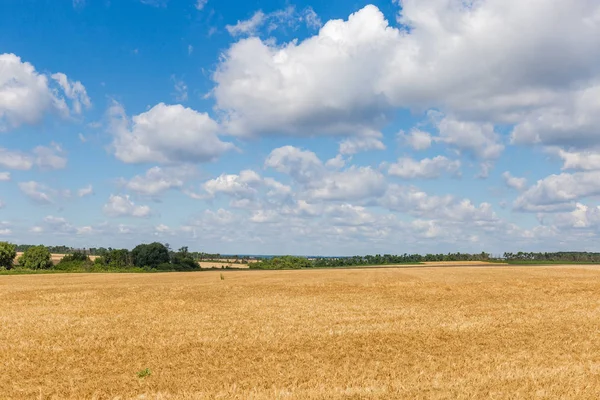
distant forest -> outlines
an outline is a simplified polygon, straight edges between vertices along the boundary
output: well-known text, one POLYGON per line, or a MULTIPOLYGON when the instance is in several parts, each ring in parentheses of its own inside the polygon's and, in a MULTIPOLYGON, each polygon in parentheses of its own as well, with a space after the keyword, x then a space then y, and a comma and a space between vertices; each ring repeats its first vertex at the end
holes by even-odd
MULTIPOLYGON (((456 252, 458 253, 434 254, 402 254, 398 255, 384 254, 342 257, 293 257, 297 259, 305 259, 310 261, 311 266, 320 267, 354 266, 367 265, 403 264, 437 261, 496 261, 519 262, 579 262, 600 263, 600 253, 596 252, 505 252, 502 257, 491 257, 489 253, 484 252, 472 254, 456 252)), ((262 259, 265 263, 274 262, 281 262, 285 257, 252 257, 232 255, 222 255, 218 253, 195 252, 189 251, 189 256, 197 261, 206 261, 219 260, 226 258, 243 262, 249 259, 262 259)), ((83 249, 66 246, 46 246, 51 253, 60 254, 70 254, 74 252, 81 252, 93 256, 104 256, 116 249, 110 248, 91 248, 83 249)), ((16 245, 16 251, 23 252, 34 245, 16 245)), ((170 246, 165 244, 166 248, 170 251, 170 246)))

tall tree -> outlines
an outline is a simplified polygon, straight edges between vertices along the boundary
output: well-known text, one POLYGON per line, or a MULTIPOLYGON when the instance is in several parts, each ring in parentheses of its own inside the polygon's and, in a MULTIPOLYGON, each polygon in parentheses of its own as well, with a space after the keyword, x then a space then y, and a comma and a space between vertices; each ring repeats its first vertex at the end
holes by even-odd
POLYGON ((0 242, 0 268, 12 269, 13 263, 16 256, 16 246, 7 242, 0 242))

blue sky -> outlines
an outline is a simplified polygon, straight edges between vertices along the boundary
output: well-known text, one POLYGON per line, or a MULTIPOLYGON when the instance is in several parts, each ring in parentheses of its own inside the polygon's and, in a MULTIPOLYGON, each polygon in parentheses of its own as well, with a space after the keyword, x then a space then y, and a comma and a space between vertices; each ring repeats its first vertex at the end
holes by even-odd
POLYGON ((600 4, 593 0, 520 2, 516 0, 411 0, 376 2, 258 2, 177 0, 75 0, 71 1, 8 1, 0 3, 0 239, 12 242, 122 247, 155 240, 200 251, 247 254, 305 254, 346 255, 366 253, 597 250, 600 221, 600 101, 600 4))

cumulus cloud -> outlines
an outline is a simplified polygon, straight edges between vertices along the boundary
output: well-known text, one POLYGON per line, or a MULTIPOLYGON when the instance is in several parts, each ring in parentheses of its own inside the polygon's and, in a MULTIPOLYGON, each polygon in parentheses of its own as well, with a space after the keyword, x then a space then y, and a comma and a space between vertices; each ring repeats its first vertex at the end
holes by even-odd
POLYGON ((102 209, 107 216, 114 217, 148 217, 151 213, 150 207, 143 205, 137 205, 130 199, 128 195, 123 196, 117 195, 110 195, 109 199, 102 209))
POLYGON ((378 195, 384 191, 386 182, 384 176, 378 171, 370 167, 361 167, 353 166, 341 171, 330 171, 313 152, 290 146, 284 146, 275 149, 270 153, 265 162, 265 166, 271 168, 288 175, 295 181, 302 185, 303 190, 302 194, 309 199, 333 201, 344 200, 356 200, 378 195))
POLYGON ((222 193, 239 197, 246 197, 254 195, 257 191, 256 186, 262 182, 262 178, 255 172, 251 170, 243 170, 239 175, 233 174, 223 174, 216 178, 208 181, 203 186, 204 190, 212 197, 219 193, 222 193))
POLYGON ((542 212, 551 212, 568 210, 575 208, 575 202, 583 198, 600 194, 600 171, 587 171, 583 172, 554 174, 540 180, 534 185, 521 194, 515 201, 514 208, 519 211, 542 212))
POLYGON ((35 163, 40 169, 47 170, 51 170, 64 169, 67 164, 67 158, 63 156, 65 153, 61 146, 57 144, 53 143, 48 147, 42 146, 38 146, 32 150, 35 158, 35 163))
POLYGON ((409 146, 415 150, 424 150, 428 149, 431 145, 433 140, 431 134, 427 132, 423 131, 419 129, 414 128, 407 133, 403 131, 399 132, 398 138, 402 140, 409 146))
POLYGON ((371 136, 379 130, 387 120, 390 104, 374 82, 381 76, 383 66, 379 61, 386 58, 392 41, 399 35, 399 31, 388 30, 381 14, 375 7, 369 6, 350 17, 348 22, 337 20, 326 23, 317 35, 299 43, 293 41, 280 46, 255 37, 241 40, 230 47, 226 52, 214 75, 215 85, 214 94, 218 107, 225 112, 223 124, 229 132, 238 135, 276 134, 305 135, 335 134, 339 135, 356 134, 371 136))
POLYGON ((557 149, 557 154, 563 161, 563 170, 567 170, 571 169, 578 170, 600 170, 600 150, 568 151, 561 149, 557 149))
POLYGON ((85 197, 93 194, 94 193, 93 188, 94 187, 90 184, 85 187, 78 190, 77 193, 78 197, 85 197))
MULTIPOLYGON (((226 113, 225 126, 234 134, 258 134, 279 133, 300 135, 354 133, 378 130, 389 118, 389 110, 399 106, 423 111, 434 107, 461 122, 517 123, 535 110, 551 105, 573 86, 598 76, 600 50, 592 39, 599 36, 600 26, 593 17, 599 13, 600 4, 585 0, 557 6, 551 2, 529 2, 525 4, 516 0, 491 0, 466 3, 460 0, 438 1, 403 0, 398 20, 402 27, 391 27, 377 7, 369 5, 349 16, 348 20, 329 20, 315 36, 303 40, 279 44, 254 38, 240 40, 227 50, 214 76, 216 105, 226 113)), ((476 136, 483 149, 469 147, 478 157, 494 158, 502 148, 492 137, 493 130, 485 123, 477 127, 463 124, 460 129, 476 136)), ((446 138, 457 146, 469 143, 452 134, 446 138)))
POLYGON ((597 128, 600 124, 600 83, 576 91, 564 93, 562 97, 551 104, 540 108, 529 114, 514 127, 511 136, 512 143, 519 144, 535 144, 540 143, 546 145, 568 146, 583 149, 593 146, 600 146, 600 140, 597 134, 597 128))
POLYGON ((40 204, 50 204, 54 202, 52 197, 54 191, 42 184, 38 182, 32 181, 22 182, 18 183, 18 186, 22 193, 23 193, 32 200, 40 204))
POLYGON ((494 127, 491 123, 480 123, 460 121, 452 117, 444 116, 436 124, 439 131, 439 136, 438 140, 449 144, 480 159, 484 160, 497 159, 505 148, 499 141, 499 135, 495 132, 494 127))
POLYGON ((275 149, 270 153, 265 162, 265 166, 272 168, 280 172, 290 175, 298 182, 305 183, 318 180, 323 175, 323 164, 316 154, 312 151, 304 150, 289 145, 275 149))
POLYGON ((50 76, 37 72, 32 64, 23 61, 14 54, 6 53, 0 55, 0 108, 0 131, 26 124, 34 124, 40 121, 45 113, 53 111, 62 116, 67 116, 71 113, 80 114, 83 107, 89 107, 91 103, 85 91, 85 87, 78 81, 74 82, 68 79, 67 75, 59 73, 50 76), (56 82, 56 87, 52 86, 52 82, 56 82))
POLYGON ((18 151, 11 151, 0 147, 0 166, 10 169, 21 170, 30 170, 34 165, 43 170, 53 170, 66 168, 67 160, 65 156, 65 152, 60 145, 53 143, 49 146, 38 146, 33 149, 31 153, 26 153, 18 151))
POLYGON ((111 125, 110 129, 113 136, 112 148, 116 157, 120 160, 127 163, 196 163, 210 161, 215 159, 225 152, 236 148, 233 144, 221 141, 217 135, 218 124, 205 113, 201 113, 181 105, 167 105, 161 102, 146 112, 136 115, 129 120, 121 104, 115 103, 108 109, 111 125))
POLYGON ((384 176, 378 171, 370 167, 357 167, 353 166, 343 171, 337 171, 326 174, 319 180, 308 184, 306 193, 307 198, 315 200, 346 201, 366 199, 380 195, 385 191, 386 183, 384 176))
POLYGON ((413 159, 409 157, 400 158, 397 162, 391 165, 388 170, 388 174, 406 179, 413 179, 418 178, 431 179, 440 177, 444 172, 453 175, 458 175, 460 172, 460 166, 461 164, 459 160, 451 160, 443 156, 437 156, 433 158, 426 158, 419 161, 413 159))
POLYGON ((137 175, 128 181, 122 178, 120 181, 125 188, 140 195, 155 196, 159 195, 170 189, 181 189, 187 179, 191 178, 195 173, 195 168, 188 165, 161 168, 157 166, 148 169, 144 175, 137 175))
POLYGON ((10 172, 0 172, 0 181, 9 181, 11 180, 11 176, 10 172))
POLYGON ((460 199, 450 195, 440 196, 434 195, 430 195, 412 186, 408 187, 392 184, 388 188, 385 194, 378 201, 379 205, 390 210, 405 212, 414 216, 445 221, 468 221, 472 223, 478 223, 498 221, 498 217, 493 210, 491 204, 484 202, 477 206, 467 199, 460 199))
POLYGON ((347 139, 341 142, 339 146, 339 153, 342 155, 352 155, 360 152, 372 150, 385 150, 386 148, 384 144, 376 137, 358 137, 347 139))
POLYGON ((91 107, 91 101, 87 94, 85 87, 78 81, 73 82, 63 73, 56 73, 51 75, 51 78, 58 82, 66 97, 72 101, 72 109, 75 114, 81 114, 82 111, 82 107, 89 108, 91 107))
POLYGON ((33 161, 32 157, 24 153, 15 151, 11 151, 0 147, 0 166, 10 169, 21 170, 29 170, 33 165, 33 161))
POLYGON ((506 185, 511 188, 521 191, 525 189, 527 185, 527 181, 526 178, 521 178, 512 176, 509 171, 505 171, 502 175, 506 185))

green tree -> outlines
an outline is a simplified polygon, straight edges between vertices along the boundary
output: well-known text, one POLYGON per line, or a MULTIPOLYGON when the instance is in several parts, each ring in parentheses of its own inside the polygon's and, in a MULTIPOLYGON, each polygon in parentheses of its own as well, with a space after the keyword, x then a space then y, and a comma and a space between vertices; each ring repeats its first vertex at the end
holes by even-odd
POLYGON ((51 254, 49 249, 42 245, 37 246, 33 246, 27 249, 19 259, 19 266, 30 269, 48 269, 53 267, 53 264, 51 260, 51 254))
POLYGON ((16 246, 7 242, 0 242, 0 268, 12 269, 13 263, 16 256, 16 246))
POLYGON ((200 269, 199 264, 194 260, 193 256, 189 252, 188 247, 182 247, 177 252, 172 254, 171 258, 172 268, 177 271, 189 271, 196 270, 200 269))
POLYGON ((170 262, 169 251, 163 244, 156 242, 149 244, 141 244, 135 247, 131 252, 133 264, 137 267, 144 267, 157 268, 159 265, 170 262))

